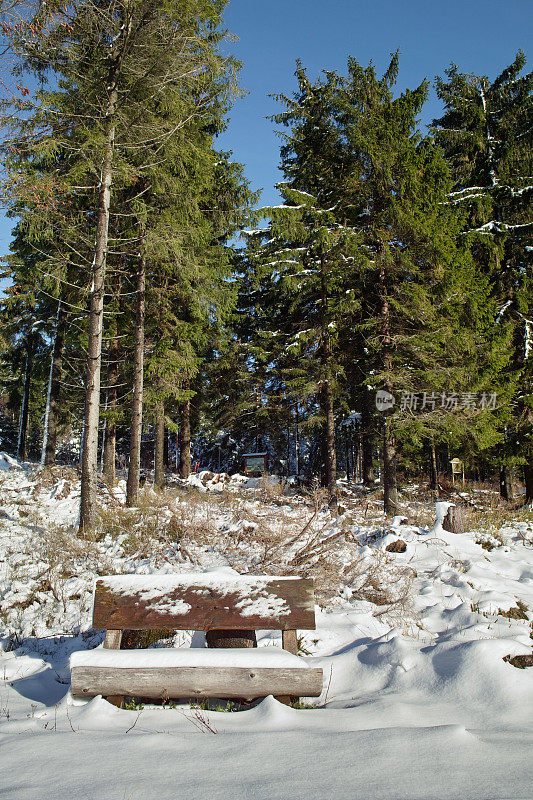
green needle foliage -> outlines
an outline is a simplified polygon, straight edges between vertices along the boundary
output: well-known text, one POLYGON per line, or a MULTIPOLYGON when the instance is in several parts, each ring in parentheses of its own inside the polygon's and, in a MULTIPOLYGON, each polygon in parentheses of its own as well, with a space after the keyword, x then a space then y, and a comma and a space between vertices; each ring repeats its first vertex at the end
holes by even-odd
POLYGON ((436 438, 458 446, 473 437, 482 448, 498 439, 497 415, 459 406, 442 407, 441 394, 484 391, 506 363, 504 348, 495 345, 491 333, 493 313, 487 280, 477 275, 470 252, 460 238, 460 216, 444 202, 451 187, 449 167, 433 140, 420 134, 416 123, 429 88, 426 82, 395 97, 393 91, 398 72, 397 53, 381 79, 372 65, 365 68, 349 58, 347 78, 329 72, 313 85, 298 64, 299 91, 291 98, 279 97, 287 109, 274 119, 291 129, 282 148, 282 166, 287 180, 279 186, 286 203, 279 207, 264 209, 271 223, 263 235, 252 235, 251 258, 262 278, 264 310, 262 316, 270 333, 270 374, 276 371, 283 376, 285 392, 292 398, 315 398, 307 422, 320 425, 325 481, 332 498, 335 484, 334 416, 348 396, 363 395, 364 387, 383 388, 399 397, 402 392, 439 399, 421 409, 397 407, 379 418, 384 466, 386 511, 395 511, 397 446, 407 442, 411 454, 436 438), (359 381, 359 387, 350 387, 347 378, 359 381), (256 246, 259 238, 267 239, 261 247, 256 246))
POLYGON ((502 495, 509 492, 504 468, 515 463, 525 463, 528 500, 533 499, 533 453, 531 442, 533 397, 531 391, 531 335, 532 289, 531 283, 533 215, 533 151, 531 129, 533 114, 533 73, 524 73, 526 57, 520 51, 513 62, 492 82, 485 76, 463 73, 453 64, 437 81, 437 91, 445 107, 445 114, 434 122, 434 132, 452 169, 453 185, 448 198, 449 205, 460 216, 463 233, 462 239, 473 255, 479 276, 488 283, 494 307, 492 313, 494 332, 514 352, 512 365, 499 383, 495 375, 495 385, 503 397, 512 398, 512 418, 507 420, 505 446, 497 448, 502 476, 502 495))

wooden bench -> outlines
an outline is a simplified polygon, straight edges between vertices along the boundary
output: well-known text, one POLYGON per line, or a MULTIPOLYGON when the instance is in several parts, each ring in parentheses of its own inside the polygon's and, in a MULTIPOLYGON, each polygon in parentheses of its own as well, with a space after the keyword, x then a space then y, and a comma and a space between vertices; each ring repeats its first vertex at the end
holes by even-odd
POLYGON ((273 694, 284 702, 303 696, 318 697, 322 690, 322 669, 309 667, 298 655, 297 629, 315 630, 313 580, 293 577, 241 576, 222 573, 173 575, 123 575, 102 577, 96 581, 92 627, 107 630, 103 648, 75 653, 71 658, 71 682, 73 696, 92 697, 100 694, 116 705, 121 705, 124 696, 160 699, 198 697, 238 698, 248 700, 273 694), (120 650, 123 631, 149 629, 206 631, 213 648, 157 648, 146 650, 120 650), (256 630, 282 630, 282 647, 263 647, 252 650, 256 630), (235 648, 220 647, 233 639, 248 646, 235 648))

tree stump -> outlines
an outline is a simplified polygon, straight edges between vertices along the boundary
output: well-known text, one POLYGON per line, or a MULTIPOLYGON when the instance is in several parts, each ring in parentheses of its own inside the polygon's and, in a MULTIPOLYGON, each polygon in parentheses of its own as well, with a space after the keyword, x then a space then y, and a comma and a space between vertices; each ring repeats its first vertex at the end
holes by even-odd
POLYGON ((210 630, 206 632, 206 641, 209 648, 246 648, 257 647, 257 640, 255 630, 210 630))
POLYGON ((455 533, 465 533, 465 523, 464 510, 462 506, 450 506, 441 526, 447 531, 455 533))

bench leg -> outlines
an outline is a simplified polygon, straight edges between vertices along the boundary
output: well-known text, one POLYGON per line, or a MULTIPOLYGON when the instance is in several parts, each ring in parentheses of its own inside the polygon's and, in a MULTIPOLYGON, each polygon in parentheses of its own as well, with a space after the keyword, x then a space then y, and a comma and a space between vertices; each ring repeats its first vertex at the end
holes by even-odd
MULTIPOLYGON (((283 649, 296 655, 298 654, 298 647, 297 630, 282 630, 282 645, 283 649)), ((298 697, 286 695, 276 696, 275 699, 286 705, 291 705, 292 702, 298 702, 300 698, 298 697)))
MULTIPOLYGON (((122 630, 107 630, 105 640, 103 645, 104 649, 120 649, 123 632, 122 630)), ((111 695, 104 698, 111 704, 121 709, 124 699, 123 695, 111 695)))
POLYGON ((298 655, 298 645, 297 630, 282 630, 282 648, 287 651, 295 655, 298 655))
POLYGON ((275 699, 279 702, 288 706, 291 706, 293 700, 299 701, 299 698, 293 698, 292 696, 286 695, 278 695, 280 696, 275 696, 275 699))

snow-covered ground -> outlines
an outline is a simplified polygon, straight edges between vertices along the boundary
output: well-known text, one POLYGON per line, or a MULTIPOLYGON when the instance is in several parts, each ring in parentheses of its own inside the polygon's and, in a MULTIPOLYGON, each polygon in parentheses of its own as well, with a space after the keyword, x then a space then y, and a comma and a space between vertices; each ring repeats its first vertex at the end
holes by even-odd
MULTIPOLYGON (((190 799, 309 798, 533 800, 533 668, 519 669, 502 659, 533 652, 533 515, 520 511, 495 521, 495 514, 476 511, 473 531, 459 535, 444 531, 430 505, 418 502, 416 486, 403 497, 406 522, 385 520, 372 497, 344 488, 343 514, 334 518, 316 495, 284 497, 280 487, 238 477, 200 476, 159 498, 147 489, 138 510, 123 509, 123 485, 111 493, 101 487, 103 509, 97 535, 84 541, 74 534, 80 488, 74 472, 59 468, 41 474, 0 456, 0 786, 5 798, 95 798, 99 800, 190 799), (227 574, 298 574, 314 577, 318 602, 316 631, 302 632, 301 653, 307 664, 324 668, 324 690, 315 707, 292 709, 269 697, 248 710, 231 713, 179 704, 171 709, 148 705, 134 710, 118 710, 99 697, 84 703, 69 694, 69 655, 102 645, 103 633, 90 629, 94 575, 121 573, 158 574, 216 571, 227 574), (405 552, 389 552, 385 548, 399 539, 406 543, 405 552)), ((203 635, 181 632, 174 637, 174 647, 203 647, 203 635)), ((263 631, 258 646, 280 646, 280 633, 263 631)))

